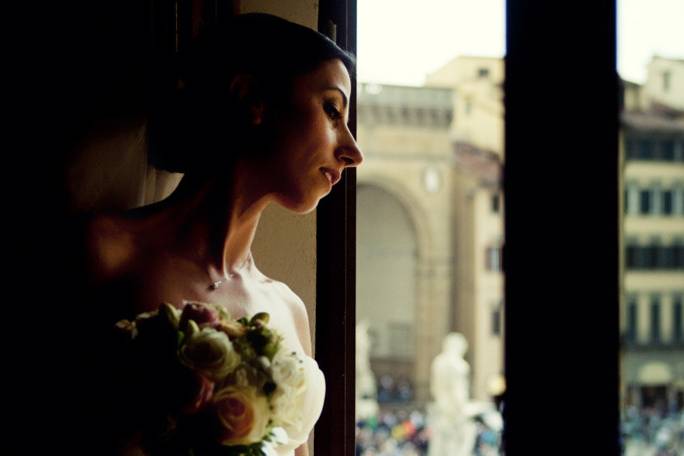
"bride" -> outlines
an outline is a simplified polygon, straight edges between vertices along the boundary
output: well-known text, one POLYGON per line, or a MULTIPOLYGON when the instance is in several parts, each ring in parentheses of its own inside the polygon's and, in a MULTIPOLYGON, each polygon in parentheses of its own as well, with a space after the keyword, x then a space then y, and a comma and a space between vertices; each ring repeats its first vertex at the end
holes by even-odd
MULTIPOLYGON (((347 126, 353 58, 327 38, 312 30, 266 14, 248 14, 235 17, 219 31, 206 32, 187 56, 182 88, 173 103, 161 110, 148 123, 151 154, 156 166, 185 174, 177 189, 162 202, 122 212, 94 213, 82 218, 81 229, 83 268, 90 302, 97 307, 88 311, 93 334, 119 320, 155 309, 164 301, 180 308, 184 301, 212 302, 224 306, 234 318, 269 312, 272 326, 283 335, 285 343, 304 356, 308 388, 301 409, 301 427, 288 430, 289 442, 277 449, 279 455, 308 456, 306 440, 322 410, 325 387, 324 378, 313 358, 307 312, 302 300, 285 285, 263 275, 254 263, 251 247, 262 211, 272 202, 301 214, 314 210, 319 200, 330 192, 346 168, 358 166, 364 158, 347 126)), ((127 423, 112 418, 110 423, 86 406, 86 414, 95 413, 96 428, 111 427, 111 435, 125 435, 127 423)), ((88 344, 84 360, 98 357, 98 344, 88 344)))

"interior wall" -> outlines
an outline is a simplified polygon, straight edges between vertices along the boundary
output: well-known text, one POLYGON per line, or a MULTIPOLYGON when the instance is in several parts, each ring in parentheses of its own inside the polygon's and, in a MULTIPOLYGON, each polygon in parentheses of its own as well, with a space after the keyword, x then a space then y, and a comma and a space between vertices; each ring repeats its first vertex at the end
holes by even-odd
MULTIPOLYGON (((145 142, 145 124, 143 118, 115 117, 90 122, 89 133, 75 144, 65 170, 65 182, 70 209, 75 211, 104 210, 112 209, 119 210, 141 206, 163 199, 173 191, 183 175, 161 171, 147 165, 147 146, 145 142)), ((306 303, 313 338, 315 334, 316 268, 316 211, 306 215, 294 214, 272 204, 263 214, 253 246, 253 252, 257 266, 268 276, 287 284, 306 303)), ((239 2, 239 12, 267 12, 315 29, 318 21, 318 2, 313 0, 250 0, 239 2)), ((110 43, 109 47, 98 45, 101 49, 117 49, 119 38, 127 36, 127 23, 108 25, 107 30, 100 33, 102 43, 110 43)), ((139 7, 133 1, 120 5, 121 17, 139 17, 139 7)), ((141 31, 125 41, 131 49, 144 40, 144 35, 141 31)), ((127 59, 122 51, 115 54, 120 59, 119 68, 127 59)), ((112 71, 113 63, 107 63, 102 71, 112 71)))
MULTIPOLYGON (((312 335, 312 346, 315 347, 315 338, 316 272, 316 212, 302 215, 292 213, 278 206, 272 205, 263 213, 253 246, 253 254, 258 268, 269 277, 286 283, 306 304, 312 335)), ((247 0, 240 2, 240 13, 263 12, 273 14, 317 30, 318 16, 318 2, 314 0, 247 0)))
POLYGON ((273 14, 299 24, 309 27, 313 29, 317 29, 318 21, 318 6, 319 2, 316 0, 240 0, 240 13, 255 12, 263 12, 273 14))

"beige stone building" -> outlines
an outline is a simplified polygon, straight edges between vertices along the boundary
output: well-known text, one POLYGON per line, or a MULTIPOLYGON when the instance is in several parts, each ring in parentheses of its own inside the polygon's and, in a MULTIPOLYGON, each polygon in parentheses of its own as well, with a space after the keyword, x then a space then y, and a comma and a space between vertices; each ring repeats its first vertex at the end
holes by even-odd
POLYGON ((503 281, 501 253, 504 241, 503 212, 504 207, 501 182, 504 154, 503 92, 504 68, 502 59, 482 57, 457 57, 427 77, 426 85, 430 87, 448 87, 453 89, 455 101, 454 116, 450 129, 450 136, 452 143, 454 182, 452 192, 455 269, 453 281, 454 292, 453 329, 464 334, 470 345, 469 359, 472 379, 471 394, 475 399, 488 399, 496 387, 497 379, 504 375, 503 344, 503 281))
MULTIPOLYGON (((360 85, 358 139, 369 160, 359 172, 358 253, 358 316, 370 320, 374 339, 373 366, 377 373, 409 378, 415 384, 418 402, 428 400, 427 383, 430 361, 439 352, 441 340, 450 329, 464 333, 470 345, 467 358, 472 368, 471 395, 483 400, 503 370, 503 280, 500 251, 504 241, 501 177, 504 156, 503 137, 503 60, 495 58, 458 57, 428 76, 424 88, 360 85)), ((684 61, 655 56, 649 64, 647 81, 641 86, 624 80, 621 144, 621 301, 620 324, 623 338, 621 388, 623 401, 644 406, 684 407, 684 61)))
POLYGON ((453 208, 450 199, 451 179, 451 148, 449 133, 453 104, 451 90, 361 84, 358 91, 358 120, 357 137, 366 157, 364 165, 358 170, 357 211, 357 318, 368 320, 371 339, 371 366, 378 379, 391 378, 396 382, 406 382, 411 385, 414 398, 420 402, 427 400, 430 362, 440 349, 442 337, 447 333, 452 303, 451 288, 453 261, 450 219, 453 208))
POLYGON ((358 91, 358 140, 367 160, 358 172, 357 249, 357 318, 368 320, 372 339, 371 364, 377 378, 392 377, 397 383, 406 380, 413 386, 416 403, 422 404, 429 399, 429 365, 441 349, 444 336, 450 331, 459 331, 466 336, 469 346, 466 358, 471 365, 471 395, 478 399, 489 399, 490 388, 503 373, 503 279, 501 271, 501 248, 503 244, 503 205, 500 182, 503 154, 503 114, 501 90, 503 79, 503 65, 500 59, 460 58, 429 76, 426 87, 409 87, 361 84, 358 91))
POLYGON ((621 395, 625 404, 666 409, 684 407, 684 285, 684 60, 665 59, 655 56, 649 64, 647 80, 642 86, 624 81, 624 110, 622 114, 621 161, 623 231, 621 240, 623 244, 621 296, 621 332, 623 337, 621 395))

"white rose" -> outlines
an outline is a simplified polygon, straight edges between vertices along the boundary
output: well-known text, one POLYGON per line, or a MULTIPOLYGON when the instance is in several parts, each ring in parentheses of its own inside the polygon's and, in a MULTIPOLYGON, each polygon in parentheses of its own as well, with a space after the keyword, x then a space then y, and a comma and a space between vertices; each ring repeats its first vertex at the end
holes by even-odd
POLYGON ((222 380, 237 368, 241 361, 240 355, 235 351, 231 342, 226 334, 212 328, 206 327, 193 334, 181 349, 179 354, 181 362, 188 367, 200 373, 213 381, 217 382, 222 380))
POLYGON ((273 379, 277 386, 272 396, 272 401, 274 408, 274 419, 276 426, 282 426, 286 428, 297 428, 301 426, 301 408, 299 404, 300 400, 306 389, 306 376, 302 359, 294 352, 281 349, 274 357, 271 366, 273 379))

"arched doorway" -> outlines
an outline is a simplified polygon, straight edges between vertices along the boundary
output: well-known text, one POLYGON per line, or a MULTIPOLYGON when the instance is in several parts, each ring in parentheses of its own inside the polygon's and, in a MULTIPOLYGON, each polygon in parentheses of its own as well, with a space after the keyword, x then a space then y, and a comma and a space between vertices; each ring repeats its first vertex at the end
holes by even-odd
POLYGON ((371 342, 371 366, 378 381, 378 401, 383 402, 413 401, 415 391, 416 317, 417 283, 416 279, 417 259, 417 244, 415 227, 408 212, 397 197, 376 185, 359 185, 357 194, 357 321, 367 320, 371 342))

